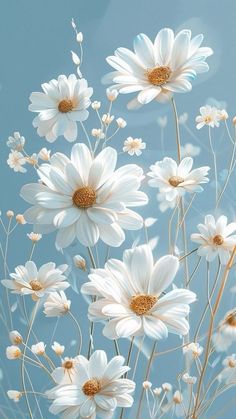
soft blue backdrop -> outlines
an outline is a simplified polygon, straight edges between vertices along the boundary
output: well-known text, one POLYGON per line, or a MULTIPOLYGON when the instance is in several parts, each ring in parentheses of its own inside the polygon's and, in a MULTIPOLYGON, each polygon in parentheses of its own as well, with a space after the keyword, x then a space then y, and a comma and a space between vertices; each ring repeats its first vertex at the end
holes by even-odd
MULTIPOLYGON (((33 114, 28 111, 28 98, 31 92, 39 90, 41 83, 63 74, 67 75, 76 70, 71 60, 70 50, 77 48, 70 22, 73 16, 84 36, 84 60, 83 73, 94 88, 94 99, 105 100, 104 87, 100 82, 102 75, 109 70, 105 60, 118 46, 132 47, 133 37, 141 31, 153 38, 159 29, 168 25, 175 30, 190 28, 194 35, 202 32, 205 36, 204 44, 213 48, 216 54, 208 60, 211 72, 198 77, 191 94, 177 96, 178 113, 189 112, 188 125, 198 138, 193 138, 186 130, 182 129, 182 142, 200 143, 203 151, 196 160, 196 165, 212 165, 212 159, 208 147, 207 131, 196 132, 194 121, 200 107, 210 98, 225 102, 231 117, 236 113, 235 98, 236 89, 235 76, 235 18, 236 8, 234 0, 219 2, 212 0, 200 0, 196 1, 176 0, 165 2, 158 0, 141 1, 137 0, 72 0, 68 1, 56 0, 9 0, 1 3, 0 24, 0 49, 1 53, 0 76, 0 125, 1 189, 0 208, 3 214, 9 208, 20 214, 27 206, 19 196, 20 187, 35 178, 34 170, 28 170, 27 174, 14 174, 6 163, 9 150, 5 144, 7 137, 15 131, 19 131, 26 137, 28 153, 32 153, 44 146, 49 146, 46 141, 38 137, 32 125, 33 114)), ((114 146, 121 151, 123 140, 129 135, 140 137, 147 143, 147 149, 139 159, 134 158, 146 171, 149 165, 164 156, 160 144, 160 130, 156 121, 158 116, 168 115, 168 124, 165 133, 165 155, 176 157, 174 129, 170 105, 150 105, 137 112, 128 112, 125 107, 128 97, 122 97, 115 103, 114 112, 127 120, 128 125, 114 140, 114 146)), ((170 214, 161 215, 157 207, 154 193, 148 189, 151 204, 142 211, 145 216, 157 217, 159 221, 152 230, 151 237, 157 234, 161 238, 155 254, 162 255, 167 251, 167 222, 170 214)), ((18 229, 11 240, 8 262, 11 270, 18 264, 24 263, 30 252, 30 241, 24 237, 31 229, 27 227, 18 229)), ((78 246, 70 249, 63 255, 56 252, 54 245, 54 238, 51 234, 39 243, 34 259, 39 265, 50 260, 61 262, 82 251, 78 246)), ((187 227, 189 233, 196 230, 196 224, 201 221, 204 214, 213 211, 214 188, 210 183, 206 188, 207 192, 198 198, 188 217, 187 227)), ((5 361, 4 351, 8 343, 6 329, 1 325, 2 385, 4 389, 19 388, 19 371, 17 362, 5 361)), ((181 369, 181 359, 174 354, 165 358, 166 362, 160 361, 152 372, 152 381, 156 387, 164 381, 171 381, 181 369)), ((226 168, 231 154, 231 146, 222 128, 214 131, 214 139, 220 171, 226 168)), ((192 310, 192 322, 197 322, 201 306, 206 302, 205 265, 195 280, 199 302, 192 310)), ((67 355, 76 353, 74 346, 69 350, 70 342, 75 338, 74 325, 62 319, 55 334, 56 340, 68 343, 67 355)), ((55 321, 47 321, 40 315, 37 321, 37 336, 49 344, 55 321)), ((235 185, 231 181, 220 211, 234 219, 235 185)), ((86 305, 78 294, 71 292, 70 296, 73 302, 73 311, 83 323, 86 315, 86 305)), ((8 402, 2 393, 0 407, 7 418, 20 417, 12 403, 8 402)), ((113 346, 101 339, 101 326, 96 327, 95 348, 107 348, 113 355, 113 346)), ((49 149, 69 152, 71 146, 61 138, 49 149)), ((36 371, 33 378, 35 390, 50 384, 36 371)), ((159 348, 163 350, 180 342, 177 338, 170 338, 169 342, 160 343, 159 348)), ((222 315, 230 306, 229 292, 220 310, 222 315)), ((75 288, 86 278, 72 275, 71 280, 75 288)), ((15 328, 22 328, 18 310, 13 315, 15 328)), ((46 404, 42 403, 43 418, 50 418, 46 404)), ((111 256, 121 257, 122 249, 114 249, 111 256)), ((129 234, 126 246, 130 245, 136 236, 129 234)), ((226 396, 222 396, 216 406, 225 404, 226 396)), ((232 418, 235 407, 223 416, 232 418)), ((95 125, 91 120, 87 125, 89 130, 95 125)), ((128 161, 127 157, 122 157, 120 163, 128 161)), ((78 139, 84 141, 82 131, 78 139)), ((123 350, 127 351, 127 344, 123 343, 123 350)), ((182 276, 181 271, 178 280, 180 285, 182 276)), ((35 419, 41 418, 37 410, 35 419)), ((143 379, 140 369, 139 382, 143 379)), ((146 362, 142 357, 143 368, 146 362)), ((131 411, 127 416, 134 417, 131 411)), ((25 409, 23 400, 20 405, 25 409)), ((234 277, 228 287, 232 286, 234 277)))

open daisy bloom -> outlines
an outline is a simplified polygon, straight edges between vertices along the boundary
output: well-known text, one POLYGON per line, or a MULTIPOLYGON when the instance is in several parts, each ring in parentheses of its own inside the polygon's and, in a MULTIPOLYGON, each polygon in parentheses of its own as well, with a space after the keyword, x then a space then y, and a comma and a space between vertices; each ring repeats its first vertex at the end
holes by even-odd
POLYGON ((115 70, 108 74, 103 78, 104 83, 116 83, 110 88, 115 88, 121 93, 130 93, 139 92, 135 99, 130 102, 129 107, 136 107, 151 102, 152 100, 165 101, 170 99, 176 91, 182 93, 192 90, 191 81, 195 78, 198 73, 202 73, 208 71, 209 67, 205 60, 209 56, 213 53, 212 48, 202 47, 203 35, 198 35, 191 39, 191 30, 182 30, 175 36, 172 30, 167 27, 159 31, 153 43, 146 35, 142 33, 135 37, 134 42, 134 52, 126 48, 118 48, 113 56, 107 57, 107 61, 115 70))
POLYGON ((56 368, 52 371, 52 377, 57 384, 61 385, 74 383, 74 382, 76 378, 76 368, 80 361, 81 356, 78 356, 74 358, 65 357, 65 358, 61 360, 61 366, 56 368))
POLYGON ((59 248, 64 248, 70 245, 76 237, 84 246, 93 246, 99 239, 112 246, 118 246, 126 239, 123 229, 134 230, 140 229, 143 224, 142 217, 127 207, 139 206, 147 203, 147 196, 142 192, 138 190, 143 176, 143 170, 137 165, 126 165, 116 170, 117 153, 112 147, 107 147, 94 158, 85 144, 77 144, 73 146, 70 159, 61 153, 57 153, 52 156, 49 164, 43 164, 38 170, 38 175, 43 183, 28 184, 22 188, 21 195, 26 201, 34 205, 24 215, 27 222, 35 224, 34 228, 41 233, 58 229, 56 243, 59 248))
POLYGON ((207 215, 205 218, 205 224, 198 224, 199 233, 195 233, 191 235, 191 240, 199 244, 199 247, 197 252, 199 256, 205 256, 207 261, 212 262, 218 255, 222 265, 226 265, 229 259, 231 253, 233 249, 236 245, 236 235, 230 235, 236 231, 236 223, 231 223, 227 225, 227 217, 223 215, 216 220, 212 215, 207 215))
POLYGON ((45 393, 53 401, 49 411, 56 415, 62 415, 62 417, 95 419, 97 417, 104 418, 111 418, 114 412, 117 407, 131 407, 133 403, 133 399, 131 395, 135 388, 135 383, 129 379, 121 378, 130 368, 124 365, 124 358, 120 356, 113 357, 109 363, 104 351, 98 350, 92 354, 90 359, 88 360, 82 356, 78 356, 79 362, 76 368, 76 372, 73 380, 73 384, 61 385, 53 388, 45 393))
POLYGON ((64 75, 60 75, 57 80, 53 79, 47 83, 42 84, 43 92, 34 92, 29 96, 32 103, 28 106, 30 111, 40 113, 33 121, 33 126, 37 128, 38 136, 45 137, 48 142, 54 142, 58 136, 63 135, 69 141, 74 141, 77 137, 77 121, 81 122, 87 119, 89 114, 87 110, 91 102, 90 98, 93 92, 93 89, 89 87, 85 79, 77 79, 75 75, 71 74, 68 78, 64 75))
POLYGON ((164 195, 167 201, 172 201, 179 197, 181 197, 187 192, 192 193, 201 192, 204 190, 200 185, 208 182, 210 180, 206 177, 210 168, 207 166, 202 167, 192 170, 193 160, 191 157, 186 157, 181 161, 179 165, 172 158, 166 157, 161 161, 157 161, 155 164, 150 166, 150 171, 148 174, 152 179, 148 181, 149 186, 156 188, 164 195))
POLYGON ((189 326, 186 317, 189 312, 189 304, 196 300, 196 295, 191 291, 184 289, 174 289, 169 292, 165 291, 172 283, 179 267, 178 257, 167 255, 161 258, 154 264, 152 253, 148 245, 143 245, 126 251, 123 255, 123 262, 112 258, 107 262, 104 269, 93 270, 89 276, 90 282, 84 284, 81 289, 83 293, 98 297, 98 301, 90 303, 89 310, 89 318, 94 321, 108 320, 103 331, 104 335, 110 339, 114 339, 144 334, 154 339, 166 338, 170 332, 180 335, 188 334, 189 326))
POLYGON ((225 384, 235 384, 236 376, 236 354, 231 354, 233 355, 228 356, 224 359, 222 363, 223 367, 224 367, 222 371, 218 376, 218 380, 221 382, 225 382, 225 384))
POLYGON ((11 273, 10 276, 13 279, 5 279, 1 281, 4 286, 11 289, 12 293, 24 295, 31 295, 33 300, 37 300, 45 295, 50 293, 54 291, 63 290, 69 287, 69 283, 65 281, 66 277, 62 274, 68 269, 68 265, 61 265, 56 267, 55 263, 51 262, 43 265, 38 269, 33 261, 29 261, 24 265, 20 265, 15 268, 15 273, 11 273))

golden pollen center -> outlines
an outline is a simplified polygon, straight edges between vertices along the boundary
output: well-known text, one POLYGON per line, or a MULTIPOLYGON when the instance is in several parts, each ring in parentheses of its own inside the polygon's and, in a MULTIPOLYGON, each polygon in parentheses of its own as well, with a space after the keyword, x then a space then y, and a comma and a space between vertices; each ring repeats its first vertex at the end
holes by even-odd
POLYGON ((228 366, 231 368, 235 368, 236 364, 235 360, 231 359, 228 361, 228 366))
POLYGON ((212 117, 210 116, 206 116, 204 119, 205 123, 208 124, 211 122, 212 122, 212 117))
POLYGON ((156 85, 158 86, 166 83, 170 77, 171 73, 171 71, 169 67, 167 66, 159 66, 161 67, 157 67, 150 69, 148 69, 146 73, 147 75, 148 80, 151 84, 156 85))
POLYGON ((101 385, 99 381, 95 379, 91 379, 86 382, 85 383, 82 388, 83 391, 86 396, 93 396, 97 394, 101 389, 101 385))
POLYGON ((225 321, 227 324, 233 327, 236 327, 236 314, 235 312, 233 313, 228 315, 225 321))
POLYGON ((58 106, 58 110, 62 113, 66 113, 72 111, 73 107, 73 104, 71 100, 69 99, 63 99, 63 100, 59 102, 58 106))
POLYGON ((74 204, 75 205, 80 208, 84 208, 83 209, 91 207, 96 201, 96 194, 92 187, 86 186, 88 187, 82 187, 76 190, 73 195, 72 199, 74 204))
POLYGON ((182 177, 178 176, 172 176, 169 180, 170 185, 174 187, 177 187, 180 183, 184 182, 184 179, 182 177))
POLYGON ((222 245, 224 241, 223 237, 220 235, 216 235, 213 239, 213 243, 216 245, 222 245))
POLYGON ((43 288, 40 282, 36 280, 32 280, 31 282, 30 280, 30 285, 32 289, 32 290, 37 291, 39 291, 43 288))
POLYGON ((63 367, 66 369, 68 369, 68 370, 73 368, 73 362, 69 360, 68 360, 63 363, 63 367))
POLYGON ((158 298, 154 295, 139 294, 141 295, 132 296, 130 303, 130 308, 135 314, 140 315, 144 315, 148 313, 155 304, 157 302, 158 298))

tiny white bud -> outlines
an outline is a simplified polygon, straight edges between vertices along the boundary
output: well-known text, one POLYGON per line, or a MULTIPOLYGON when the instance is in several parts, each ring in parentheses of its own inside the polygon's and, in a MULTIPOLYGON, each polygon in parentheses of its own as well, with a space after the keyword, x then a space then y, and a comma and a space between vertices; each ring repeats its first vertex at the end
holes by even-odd
POLYGON ((151 389, 152 385, 152 383, 148 381, 144 381, 143 384, 143 388, 146 390, 151 389))
POLYGON ((39 151, 38 156, 41 160, 45 161, 49 161, 50 160, 50 156, 51 150, 47 150, 47 148, 43 147, 45 148, 43 148, 39 151))
POLYGON ((76 267, 82 270, 86 271, 86 261, 83 257, 79 255, 75 255, 73 258, 74 264, 76 267))
POLYGON ((83 34, 84 33, 81 32, 77 33, 77 34, 76 38, 77 42, 82 43, 83 41, 83 34))
POLYGON ((26 221, 23 215, 21 214, 17 214, 16 216, 16 220, 18 224, 26 224, 26 221))
POLYGON ((162 388, 160 387, 156 388, 155 389, 154 387, 153 392, 156 396, 159 396, 162 392, 162 388))
POLYGON ((13 400, 14 402, 18 402, 22 396, 22 393, 18 391, 14 390, 8 390, 7 393, 7 397, 8 395, 9 399, 13 400))
POLYGON ((31 350, 34 354, 38 355, 42 355, 41 356, 45 354, 45 349, 46 347, 44 343, 43 342, 39 342, 36 344, 31 346, 31 350))
POLYGON ((116 100, 118 96, 118 91, 116 89, 112 89, 108 88, 106 89, 106 93, 108 100, 112 102, 116 100))
POLYGON ((10 218, 14 217, 14 212, 12 210, 8 210, 6 213, 6 215, 9 219, 10 218))
POLYGON ((71 51, 72 56, 72 60, 74 63, 75 64, 78 66, 80 65, 80 58, 79 57, 75 52, 71 51))
POLYGON ((116 122, 119 128, 125 128, 127 124, 127 122, 122 118, 118 118, 117 117, 116 122))
POLYGON ((61 356, 64 352, 65 348, 65 346, 59 344, 58 342, 54 341, 53 345, 51 347, 57 356, 61 356))
POLYGON ((30 232, 32 233, 27 233, 28 238, 33 242, 38 242, 40 239, 41 241, 42 235, 38 233, 30 232))
POLYGON ((172 389, 172 385, 169 383, 164 383, 163 382, 162 387, 165 392, 170 392, 172 389))
POLYGON ((17 330, 14 330, 9 332, 9 338, 12 344, 15 345, 21 344, 23 341, 23 339, 21 335, 17 330))
POLYGON ((102 118, 102 122, 106 125, 107 125, 111 124, 114 119, 114 116, 109 114, 103 114, 102 118))
POLYGON ((6 349, 6 355, 9 360, 13 360, 18 358, 21 357, 22 351, 21 353, 21 349, 17 346, 13 345, 12 346, 8 346, 6 349))
POLYGON ((93 101, 91 105, 92 109, 97 110, 99 110, 101 106, 101 102, 97 101, 93 101))

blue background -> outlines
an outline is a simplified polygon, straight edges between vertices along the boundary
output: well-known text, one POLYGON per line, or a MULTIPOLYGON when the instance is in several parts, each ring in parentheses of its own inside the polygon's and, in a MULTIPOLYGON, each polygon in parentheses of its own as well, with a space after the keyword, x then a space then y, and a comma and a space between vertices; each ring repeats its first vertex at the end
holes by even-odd
MULTIPOLYGON (((18 195, 22 185, 36 179, 33 169, 29 168, 27 174, 15 174, 6 163, 9 150, 6 146, 6 138, 16 130, 26 137, 26 148, 29 154, 38 151, 44 146, 54 151, 70 152, 71 145, 61 137, 52 145, 38 137, 32 125, 33 114, 28 111, 30 92, 40 90, 40 84, 63 74, 68 75, 76 70, 71 60, 70 50, 76 50, 76 43, 70 21, 73 16, 79 28, 84 34, 84 58, 83 73, 95 90, 93 98, 105 102, 105 89, 99 80, 110 69, 105 60, 119 46, 132 47, 132 40, 137 33, 144 32, 152 39, 162 27, 168 26, 176 30, 189 27, 195 35, 202 32, 205 36, 204 45, 214 48, 214 56, 209 58, 210 70, 206 75, 200 75, 194 83, 193 92, 176 97, 179 114, 188 111, 189 117, 188 125, 196 137, 192 137, 185 129, 181 130, 183 144, 189 142, 202 147, 202 153, 196 159, 196 165, 212 165, 212 158, 209 151, 207 130, 196 131, 194 121, 200 107, 210 98, 225 102, 231 118, 236 114, 235 97, 236 90, 235 75, 235 17, 236 7, 234 1, 217 2, 210 0, 189 1, 185 0, 174 0, 167 2, 156 0, 141 1, 137 0, 98 0, 71 1, 53 0, 9 0, 1 3, 0 24, 0 48, 1 54, 0 77, 0 129, 1 187, 0 208, 3 215, 9 208, 20 214, 28 207, 18 195)), ((176 158, 174 127, 170 105, 151 104, 135 112, 126 111, 125 104, 131 97, 124 95, 114 103, 114 115, 124 117, 129 125, 114 138, 113 146, 121 152, 123 141, 127 136, 140 137, 147 143, 147 149, 140 158, 133 158, 146 172, 150 164, 163 157, 160 142, 160 130, 156 121, 158 116, 168 115, 168 123, 165 133, 164 154, 176 158)), ((156 252, 157 256, 167 253, 167 226, 170 213, 160 214, 155 199, 156 192, 144 186, 150 197, 150 204, 141 211, 145 216, 157 217, 158 221, 151 230, 150 237, 158 235, 160 239, 156 252)), ((54 246, 54 235, 43 237, 37 246, 34 259, 38 266, 50 260, 62 263, 66 260, 70 263, 73 255, 77 253, 84 254, 84 250, 77 245, 67 250, 64 255, 57 252, 54 246)), ((8 262, 11 272, 16 265, 24 263, 29 256, 31 244, 25 234, 31 231, 30 226, 18 227, 10 241, 8 262)), ((210 183, 205 187, 206 191, 197 198, 187 218, 188 234, 196 231, 196 224, 202 221, 204 214, 214 212, 214 186, 210 183)), ((158 386, 164 381, 172 381, 182 369, 182 358, 175 353, 156 363, 152 373, 153 386, 158 386)), ((19 388, 19 366, 17 362, 5 360, 4 350, 8 343, 5 327, 1 324, 1 335, 0 340, 3 378, 1 384, 5 390, 19 388)), ((220 171, 227 167, 232 147, 222 127, 212 133, 220 171)), ((204 262, 194 281, 194 288, 198 294, 198 302, 192 309, 192 324, 197 323, 200 311, 206 300, 206 270, 204 262)), ((67 343, 66 355, 75 355, 75 349, 71 343, 75 338, 74 326, 68 319, 61 319, 55 334, 55 340, 67 343)), ((217 214, 223 213, 235 220, 235 194, 234 177, 217 214)), ((41 314, 37 319, 37 337, 49 344, 55 324, 54 320, 47 320, 41 314)), ((72 300, 72 310, 81 323, 86 324, 86 304, 78 293, 71 290, 68 294, 72 300)), ((7 418, 20 417, 16 406, 2 395, 0 406, 7 418)), ((107 349, 113 357, 113 345, 102 338, 100 326, 96 326, 95 347, 107 349)), ((229 291, 236 279, 232 276, 219 315, 219 319, 234 303, 229 291)), ((34 370, 32 377, 35 390, 51 386, 39 372, 34 370)), ((125 246, 111 251, 113 257, 121 257, 123 248, 130 246, 137 235, 128 234, 125 246)), ((84 275, 73 272, 70 279, 75 291, 80 288, 80 283, 86 279, 84 275)), ((181 344, 179 338, 171 338, 166 342, 160 342, 159 351, 181 344)), ((17 309, 13 315, 15 329, 25 330, 17 309)), ((226 402, 231 396, 221 396, 211 414, 226 402)), ((50 418, 46 403, 42 401, 41 406, 44 418, 50 418)), ((92 118, 86 123, 89 131, 97 124, 92 118)), ((121 156, 119 166, 132 159, 127 156, 121 156)), ((233 406, 224 416, 230 418, 235 410, 233 406)), ((176 284, 181 284, 183 274, 181 270, 176 284)), ((143 378, 141 368, 137 380, 141 383, 143 378)), ((25 403, 21 401, 21 406, 27 418, 25 403)), ((127 342, 122 342, 122 349, 127 352, 127 342)), ((80 131, 78 140, 86 141, 80 131)), ((141 361, 143 369, 147 361, 143 357, 141 361)), ((2 299, 5 305, 5 294, 1 288, 2 299)), ((1 243, 5 240, 1 230, 1 243)), ((126 417, 133 417, 133 413, 129 412, 126 417)), ((87 324, 84 331, 86 343, 87 324)), ((40 418, 38 410, 34 418, 40 418)), ((29 302, 28 311, 33 306, 29 302)))

